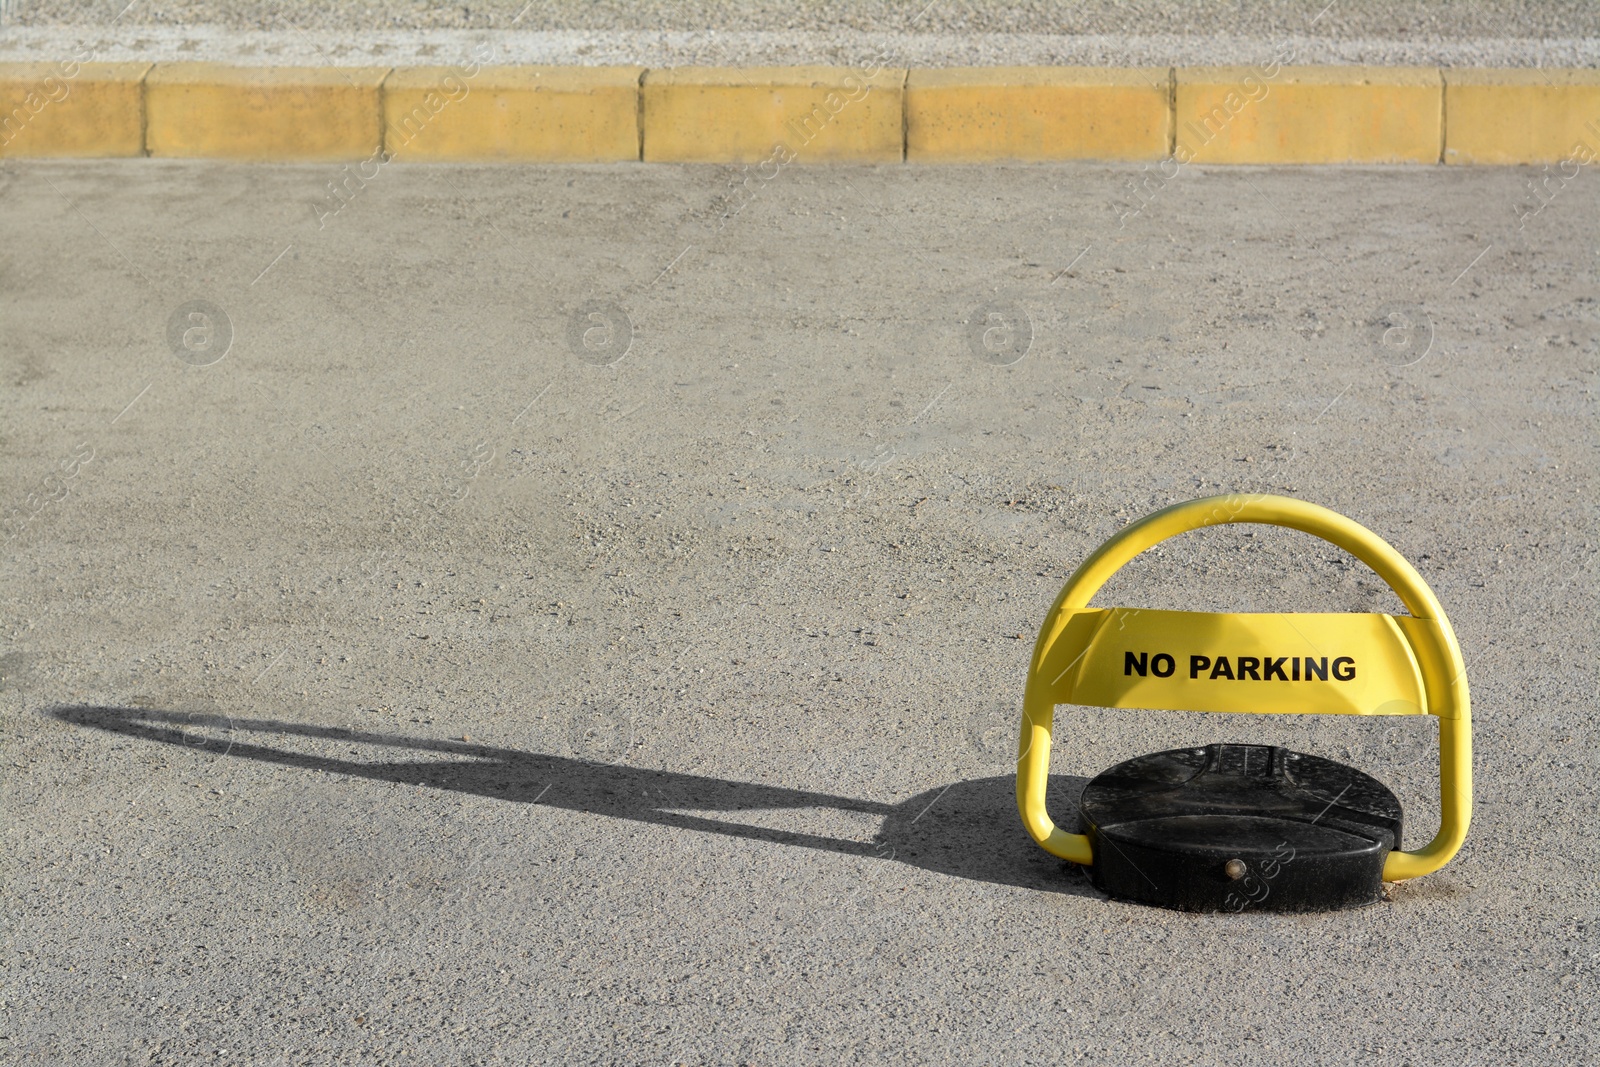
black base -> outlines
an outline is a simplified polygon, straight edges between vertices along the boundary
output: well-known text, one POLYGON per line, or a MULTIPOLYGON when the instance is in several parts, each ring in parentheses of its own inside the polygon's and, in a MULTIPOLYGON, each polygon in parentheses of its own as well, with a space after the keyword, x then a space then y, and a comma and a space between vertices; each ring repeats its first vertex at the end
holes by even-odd
POLYGON ((1393 793, 1371 776, 1340 763, 1271 746, 1220 744, 1145 755, 1111 767, 1088 783, 1081 797, 1081 832, 1091 837, 1094 857, 1090 880, 1108 896, 1188 911, 1325 911, 1372 904, 1382 898, 1382 867, 1401 839, 1402 808, 1393 793))

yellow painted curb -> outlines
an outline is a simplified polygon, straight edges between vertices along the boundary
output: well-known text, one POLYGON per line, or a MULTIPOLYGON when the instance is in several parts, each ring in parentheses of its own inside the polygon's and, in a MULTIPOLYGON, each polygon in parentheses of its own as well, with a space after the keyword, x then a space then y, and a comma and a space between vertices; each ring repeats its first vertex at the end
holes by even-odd
POLYGON ((638 160, 640 156, 638 106, 641 67, 486 67, 474 68, 431 67, 395 71, 383 85, 385 147, 398 160, 450 161, 605 162, 638 160))
POLYGON ((362 160, 387 151, 410 160, 567 162, 631 160, 785 165, 794 162, 980 162, 1090 159, 1262 164, 1445 162, 1456 164, 1588 163, 1600 158, 1600 71, 1585 69, 1514 70, 1284 66, 1177 68, 967 68, 913 71, 879 66, 759 68, 516 67, 342 68, 240 68, 212 65, 65 62, 0 64, 0 156, 164 156, 259 160, 362 160))
POLYGON ((1528 164, 1577 160, 1586 154, 1588 163, 1600 157, 1600 69, 1526 69, 1506 70, 1450 69, 1444 71, 1446 130, 1444 161, 1450 163, 1528 164))
POLYGON ((151 63, 81 63, 73 59, 50 63, 0 63, 0 157, 119 157, 143 155, 144 149, 142 82, 151 63))
POLYGON ((380 88, 389 68, 241 68, 199 63, 157 64, 146 77, 147 147, 150 155, 261 160, 360 160, 380 150, 380 88))
POLYGON ((1158 160, 1169 154, 1172 74, 1169 68, 997 67, 911 70, 906 85, 906 157, 908 162, 960 162, 1076 160, 1158 160))
POLYGON ((903 157, 903 118, 905 70, 868 65, 862 68, 802 67, 772 68, 680 68, 646 72, 642 85, 643 160, 652 162, 769 163, 777 167, 793 162, 899 162, 903 157))
POLYGON ((1437 163, 1442 149, 1443 82, 1437 68, 1317 67, 1284 67, 1271 63, 1258 67, 1178 68, 1175 85, 1175 156, 1179 162, 1258 164, 1342 163, 1437 163))

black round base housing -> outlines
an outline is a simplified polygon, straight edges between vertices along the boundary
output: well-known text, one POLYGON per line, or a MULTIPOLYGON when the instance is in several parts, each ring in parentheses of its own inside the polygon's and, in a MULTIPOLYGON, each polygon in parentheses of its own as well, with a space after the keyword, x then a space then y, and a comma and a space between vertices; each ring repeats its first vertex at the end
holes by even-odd
POLYGON ((1218 744, 1149 754, 1116 765, 1089 781, 1080 799, 1081 831, 1091 839, 1095 861, 1089 871, 1093 884, 1112 897, 1188 911, 1325 911, 1365 905, 1381 900, 1383 862, 1401 840, 1402 808, 1393 793, 1375 778, 1344 764, 1272 746, 1218 744))

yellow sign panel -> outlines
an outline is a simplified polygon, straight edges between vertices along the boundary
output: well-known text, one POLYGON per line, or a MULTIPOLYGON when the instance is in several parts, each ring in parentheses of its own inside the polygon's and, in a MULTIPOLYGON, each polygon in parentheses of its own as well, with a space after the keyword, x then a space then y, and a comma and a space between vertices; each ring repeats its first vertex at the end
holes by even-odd
POLYGON ((1106 707, 1225 712, 1395 715, 1449 712, 1427 706, 1427 642, 1414 632, 1431 624, 1409 617, 1351 613, 1227 614, 1126 608, 1072 610, 1035 673, 1049 688, 1052 702, 1106 707))

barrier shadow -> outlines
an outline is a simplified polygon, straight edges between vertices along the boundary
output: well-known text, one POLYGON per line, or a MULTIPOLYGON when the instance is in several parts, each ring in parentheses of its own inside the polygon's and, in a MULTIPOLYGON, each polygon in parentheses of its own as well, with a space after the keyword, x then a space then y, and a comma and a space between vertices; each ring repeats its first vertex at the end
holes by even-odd
MULTIPOLYGON (((1077 868, 1047 855, 1026 836, 1016 810, 1012 775, 953 782, 893 804, 826 793, 603 763, 471 743, 221 715, 116 706, 66 705, 48 709, 47 714, 63 722, 125 736, 284 767, 468 793, 494 799, 576 811, 632 821, 900 863, 954 877, 1042 891, 1100 897, 1077 868), (882 818, 879 830, 870 842, 740 823, 737 814, 820 807, 882 818), (283 743, 293 740, 376 746, 414 753, 418 758, 374 762, 299 751, 267 743, 275 736, 283 743)), ((1073 813, 1086 778, 1053 775, 1050 785, 1052 811, 1073 813)))

